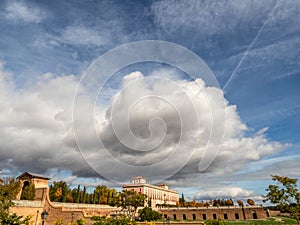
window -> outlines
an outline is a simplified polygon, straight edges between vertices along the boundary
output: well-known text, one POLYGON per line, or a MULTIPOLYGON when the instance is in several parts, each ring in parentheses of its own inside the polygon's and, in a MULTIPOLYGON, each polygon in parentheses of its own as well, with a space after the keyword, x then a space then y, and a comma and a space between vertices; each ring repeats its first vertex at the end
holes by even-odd
POLYGON ((186 220, 186 214, 183 214, 183 220, 186 220))
POLYGON ((237 213, 235 213, 235 219, 239 220, 237 219, 239 219, 239 214, 237 213))
POLYGON ((252 215, 253 215, 253 219, 258 219, 256 212, 253 212, 252 215))
POLYGON ((192 214, 193 220, 196 220, 196 215, 194 214, 192 214))
POLYGON ((203 221, 204 220, 206 220, 206 214, 202 214, 203 221))
POLYGON ((224 217, 225 218, 223 219, 228 220, 228 216, 225 212, 224 217))
POLYGON ((167 219, 167 214, 164 214, 164 218, 167 219))
POLYGON ((216 220, 217 219, 217 215, 215 214, 213 214, 213 219, 216 220))
POLYGON ((176 220, 177 219, 176 214, 173 214, 173 219, 176 220))

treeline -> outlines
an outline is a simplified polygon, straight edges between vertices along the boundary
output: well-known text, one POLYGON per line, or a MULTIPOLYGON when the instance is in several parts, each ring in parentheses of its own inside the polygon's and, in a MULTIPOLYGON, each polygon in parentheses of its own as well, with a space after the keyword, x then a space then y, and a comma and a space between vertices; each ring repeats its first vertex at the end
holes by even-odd
MULTIPOLYGON (((234 202, 231 198, 229 199, 212 199, 208 201, 202 201, 198 202, 194 200, 192 201, 186 201, 183 194, 182 195, 180 199, 179 197, 179 201, 178 206, 181 207, 207 207, 212 206, 216 207, 221 206, 234 206, 234 202)), ((253 205, 256 203, 251 199, 247 199, 247 204, 249 205, 253 205)), ((245 203, 241 200, 237 200, 236 202, 239 206, 243 206, 244 204, 245 203)))
POLYGON ((49 196, 50 194, 50 200, 54 202, 64 202, 75 203, 98 204, 102 204, 114 206, 119 205, 120 201, 122 201, 122 196, 118 193, 116 189, 113 189, 103 185, 95 187, 94 191, 91 193, 87 192, 87 187, 79 185, 75 188, 71 189, 65 181, 54 182, 54 183, 50 185, 49 196))

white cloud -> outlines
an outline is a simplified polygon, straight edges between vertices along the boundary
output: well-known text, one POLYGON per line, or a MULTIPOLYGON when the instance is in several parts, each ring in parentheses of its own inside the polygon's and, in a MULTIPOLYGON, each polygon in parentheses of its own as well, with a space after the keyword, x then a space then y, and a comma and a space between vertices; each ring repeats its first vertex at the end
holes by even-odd
POLYGON ((252 196, 255 196, 255 193, 253 191, 249 191, 239 187, 226 186, 221 188, 216 189, 212 188, 208 190, 204 190, 194 195, 193 198, 198 199, 196 200, 201 200, 218 199, 218 198, 222 199, 226 199, 230 198, 235 199, 244 198, 248 198, 252 196))
POLYGON ((74 45, 81 45, 100 46, 105 44, 108 42, 107 35, 108 34, 98 32, 96 29, 94 29, 81 25, 73 25, 66 27, 66 28, 62 33, 60 38, 59 39, 63 42, 74 45))
MULTIPOLYGON (((78 85, 76 77, 72 76, 55 77, 51 74, 46 74, 34 85, 23 91, 16 90, 12 84, 13 79, 5 79, 8 73, 2 68, 0 72, 0 97, 1 101, 0 110, 0 151, 0 167, 21 172, 28 171, 43 173, 50 172, 54 169, 72 171, 72 176, 81 177, 98 177, 103 174, 97 174, 90 170, 83 160, 75 144, 73 126, 76 122, 83 145, 87 162, 106 168, 109 178, 127 182, 134 175, 139 174, 151 179, 163 174, 174 175, 182 166, 186 166, 179 173, 191 180, 190 173, 199 174, 198 165, 203 156, 208 140, 218 148, 219 143, 214 135, 210 135, 212 120, 211 115, 214 110, 216 123, 220 125, 218 117, 224 109, 225 101, 226 123, 224 141, 220 149, 220 153, 210 167, 201 173, 214 174, 232 173, 244 167, 248 162, 260 160, 264 157, 274 154, 284 147, 279 143, 267 140, 263 131, 251 137, 246 137, 244 131, 248 128, 241 121, 235 107, 230 105, 224 98, 221 89, 206 87, 202 80, 190 81, 180 80, 172 81, 168 79, 147 79, 138 71, 123 78, 123 89, 114 96, 112 103, 106 110, 96 107, 95 121, 90 127, 87 122, 91 112, 87 111, 93 103, 89 99, 87 90, 80 86, 79 112, 81 116, 72 121, 72 107, 75 91, 78 85), (121 138, 124 142, 129 136, 124 123, 112 124, 119 119, 130 123, 132 133, 143 142, 134 141, 130 142, 136 149, 127 147, 120 143, 121 138), (99 137, 106 148, 114 158, 128 165, 127 169, 120 171, 109 159, 104 157, 104 150, 99 147, 99 137), (161 174, 154 170, 147 170, 147 166, 166 160, 168 162, 157 168, 161 174), (153 149, 150 151, 138 151, 138 147, 153 149), (98 137, 94 138, 93 133, 96 126, 98 137), (116 129, 120 129, 121 136, 116 136, 116 129), (198 116, 198 122, 194 119, 198 116)), ((224 126, 215 131, 222 134, 224 126)))
POLYGON ((46 12, 42 9, 32 4, 33 3, 28 4, 23 1, 18 1, 12 0, 14 1, 7 1, 6 4, 7 2, 5 9, 5 17, 8 19, 16 22, 21 21, 27 23, 39 23, 46 18, 46 12))
MULTIPOLYGON (((203 172, 221 175, 235 172, 244 167, 248 162, 261 160, 264 156, 269 156, 279 152, 285 146, 277 142, 270 141, 265 137, 266 129, 261 130, 252 136, 245 136, 245 131, 249 128, 240 120, 235 106, 229 105, 224 98, 220 89, 207 87, 201 79, 191 82, 183 80, 172 81, 165 79, 152 79, 144 76, 139 72, 133 72, 123 78, 123 90, 114 96, 113 101, 105 113, 104 122, 97 124, 100 139, 112 156, 127 165, 128 172, 115 174, 116 170, 112 170, 105 177, 112 176, 121 180, 126 180, 137 173, 154 180, 163 175, 172 175, 176 173, 178 168, 185 167, 178 173, 182 176, 188 176, 192 173, 199 173, 198 168, 199 161, 204 160, 204 155, 209 142, 216 149, 220 147, 220 151, 209 168, 203 172), (222 127, 222 110, 226 115, 226 128, 222 127), (148 165, 156 165, 161 173, 157 174, 154 169, 149 169, 148 165), (215 134, 211 134, 212 124, 218 124, 215 134), (218 143, 218 137, 224 135, 223 143, 218 143), (138 171, 134 170, 130 166, 137 166, 138 171), (158 164, 168 158, 165 164, 158 164), (162 120, 151 120, 158 117, 162 120), (187 163, 187 156, 191 157, 187 163), (211 118, 214 112, 215 117, 211 118)), ((115 165, 112 160, 107 159, 107 164, 98 164, 104 153, 98 152, 99 156, 87 159, 100 173, 108 164, 115 165)), ((87 129, 79 134, 90 134, 87 129)), ((82 148, 87 149, 84 144, 82 148)))

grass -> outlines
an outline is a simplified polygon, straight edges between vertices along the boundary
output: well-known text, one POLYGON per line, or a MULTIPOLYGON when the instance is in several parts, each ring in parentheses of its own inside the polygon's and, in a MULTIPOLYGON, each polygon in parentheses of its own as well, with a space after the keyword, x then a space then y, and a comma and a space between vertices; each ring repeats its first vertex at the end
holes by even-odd
MULTIPOLYGON (((293 219, 285 217, 272 217, 265 220, 245 220, 247 221, 240 220, 232 221, 224 220, 220 221, 221 223, 219 224, 232 225, 284 225, 282 224, 287 225, 297 224, 297 221, 293 219)), ((171 221, 171 225, 173 224, 174 225, 177 223, 175 222, 188 222, 192 223, 194 221, 188 221, 184 220, 186 221, 171 221)), ((154 223, 159 222, 164 222, 165 224, 165 221, 161 220, 163 221, 153 221, 154 223)), ((201 221, 204 222, 206 221, 201 221)), ((199 220, 198 222, 200 222, 199 220)))
POLYGON ((293 224, 297 224, 297 221, 293 219, 284 217, 272 217, 265 220, 256 220, 238 221, 226 221, 225 224, 228 225, 240 225, 238 224, 245 225, 275 225, 288 224, 286 225, 293 224))

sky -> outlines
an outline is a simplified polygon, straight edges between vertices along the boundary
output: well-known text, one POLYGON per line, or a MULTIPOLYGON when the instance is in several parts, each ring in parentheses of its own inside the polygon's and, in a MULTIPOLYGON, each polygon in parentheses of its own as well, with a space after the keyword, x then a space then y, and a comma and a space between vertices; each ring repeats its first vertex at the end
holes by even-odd
POLYGON ((74 186, 79 184, 91 187, 102 184, 116 187, 129 182, 133 176, 143 175, 150 183, 167 183, 171 188, 184 193, 187 199, 196 200, 215 198, 253 199, 260 203, 273 174, 300 178, 300 129, 300 14, 300 2, 296 0, 285 1, 275 0, 256 1, 222 0, 200 1, 196 0, 182 1, 25 1, 5 0, 0 2, 0 164, 2 176, 17 176, 26 171, 43 174, 52 178, 50 182, 63 180, 74 186))

